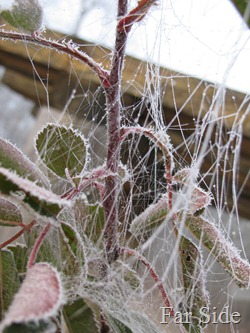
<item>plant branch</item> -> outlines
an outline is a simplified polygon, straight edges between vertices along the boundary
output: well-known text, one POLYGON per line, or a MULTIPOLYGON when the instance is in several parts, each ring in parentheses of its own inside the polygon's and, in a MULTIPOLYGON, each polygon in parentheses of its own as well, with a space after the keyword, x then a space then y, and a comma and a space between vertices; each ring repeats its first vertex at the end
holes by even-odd
POLYGON ((141 21, 145 16, 153 4, 156 4, 156 0, 140 0, 135 8, 128 13, 125 17, 121 18, 119 22, 118 23, 117 29, 122 32, 129 33, 134 23, 141 21))
POLYGON ((27 266, 29 268, 33 266, 34 264, 38 253, 43 241, 49 230, 52 224, 48 223, 42 232, 37 239, 35 243, 29 258, 27 266))
MULTIPOLYGON (((108 140, 107 170, 115 174, 107 177, 105 183, 105 197, 103 203, 106 219, 106 224, 104 233, 106 240, 106 251, 109 263, 116 259, 117 255, 118 239, 118 179, 117 177, 120 151, 120 123, 121 101, 121 78, 124 61, 125 50, 127 39, 127 35, 124 31, 120 31, 117 27, 116 32, 116 38, 114 51, 111 64, 111 68, 109 80, 110 86, 105 89, 106 96, 107 114, 108 140)), ((118 0, 118 18, 127 14, 127 0, 118 0)))
MULTIPOLYGON (((162 281, 150 263, 144 256, 140 254, 136 251, 132 249, 124 247, 121 247, 120 249, 120 253, 124 255, 125 254, 136 257, 136 258, 146 266, 150 274, 155 281, 159 290, 160 290, 162 297, 167 308, 172 308, 166 291, 162 281)), ((174 313, 172 309, 170 312, 170 316, 174 316, 174 313)))
POLYGON ((99 78, 104 89, 110 86, 109 79, 109 72, 106 70, 92 58, 84 52, 80 50, 78 45, 72 42, 72 40, 66 42, 60 42, 50 39, 46 39, 46 38, 36 34, 32 35, 15 32, 10 31, 0 30, 0 39, 9 39, 15 41, 23 41, 43 46, 55 50, 60 53, 64 53, 82 62, 90 67, 92 71, 96 73, 99 78))
POLYGON ((12 237, 6 241, 4 243, 0 244, 0 249, 1 249, 7 246, 13 242, 21 236, 25 232, 31 229, 36 223, 36 222, 34 219, 32 222, 27 225, 24 226, 23 229, 16 234, 12 237))

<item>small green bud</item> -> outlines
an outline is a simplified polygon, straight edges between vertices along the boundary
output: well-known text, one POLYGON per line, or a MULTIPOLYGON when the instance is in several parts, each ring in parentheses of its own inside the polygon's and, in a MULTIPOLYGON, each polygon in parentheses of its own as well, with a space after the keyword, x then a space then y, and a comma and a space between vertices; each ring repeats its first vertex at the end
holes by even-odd
POLYGON ((5 21, 12 26, 24 32, 29 33, 34 33, 38 31, 42 28, 43 16, 43 10, 41 5, 38 0, 15 0, 11 8, 6 10, 2 10, 0 14, 5 21))

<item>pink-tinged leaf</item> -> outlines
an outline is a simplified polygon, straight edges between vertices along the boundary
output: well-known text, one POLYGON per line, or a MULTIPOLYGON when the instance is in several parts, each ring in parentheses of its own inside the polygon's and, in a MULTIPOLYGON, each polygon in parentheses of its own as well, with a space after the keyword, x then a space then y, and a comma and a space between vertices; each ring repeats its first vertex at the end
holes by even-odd
POLYGON ((209 222, 203 218, 199 216, 187 215, 185 222, 186 225, 196 238, 199 239, 215 258, 218 263, 227 271, 234 280, 237 285, 242 288, 249 288, 250 284, 250 265, 248 261, 241 258, 239 252, 236 248, 230 241, 226 239, 222 232, 213 224, 209 222))
POLYGON ((19 149, 12 144, 6 140, 0 138, 0 166, 5 168, 16 172, 20 176, 28 179, 34 182, 40 186, 47 188, 49 188, 49 184, 48 181, 42 173, 36 166, 36 165, 29 160, 19 149))
POLYGON ((0 191, 8 196, 14 192, 22 192, 23 194, 22 199, 41 215, 50 216, 56 216, 59 212, 64 206, 69 206, 69 201, 62 199, 52 192, 42 187, 38 186, 30 180, 22 178, 7 169, 0 167, 0 191))
POLYGON ((191 174, 191 169, 189 168, 184 168, 180 170, 175 173, 172 179, 173 179, 173 183, 183 184, 187 181, 191 174))
POLYGON ((8 310, 0 328, 0 332, 4 330, 8 326, 20 323, 24 324, 32 322, 38 322, 41 320, 45 320, 56 315, 60 307, 63 303, 63 296, 62 285, 60 277, 56 270, 53 267, 46 263, 39 263, 28 269, 26 277, 21 286, 8 310))
POLYGON ((198 187, 194 187, 194 189, 192 190, 190 206, 189 207, 189 212, 192 214, 194 214, 198 212, 199 211, 201 211, 209 205, 211 204, 211 197, 209 193, 198 187))

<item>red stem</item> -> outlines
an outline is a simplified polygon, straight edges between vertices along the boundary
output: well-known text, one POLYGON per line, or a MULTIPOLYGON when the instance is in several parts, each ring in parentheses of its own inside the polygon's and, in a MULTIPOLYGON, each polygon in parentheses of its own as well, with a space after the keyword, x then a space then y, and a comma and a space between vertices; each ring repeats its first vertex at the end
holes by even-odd
POLYGON ((12 237, 6 241, 4 243, 0 244, 0 249, 1 249, 7 246, 13 242, 21 236, 25 232, 31 229, 36 223, 35 219, 34 221, 33 221, 29 224, 24 226, 23 229, 16 234, 12 237))
MULTIPOLYGON (((167 308, 172 308, 170 304, 169 297, 168 299, 167 293, 164 287, 163 283, 154 269, 148 260, 143 256, 136 251, 132 249, 124 247, 121 247, 120 249, 120 253, 122 254, 126 254, 132 256, 134 256, 146 266, 150 274, 155 281, 159 290, 160 290, 162 297, 167 308)), ((174 317, 174 313, 172 309, 170 312, 170 316, 174 317)))
MULTIPOLYGON (((106 224, 104 233, 106 240, 106 251, 109 263, 116 259, 117 255, 118 241, 118 183, 117 178, 120 148, 120 121, 121 99, 121 75, 124 61, 125 49, 127 38, 127 34, 122 31, 122 32, 117 29, 116 32, 116 38, 114 51, 111 65, 110 78, 109 76, 110 87, 105 89, 106 96, 107 114, 108 147, 107 164, 107 170, 115 174, 107 176, 105 183, 105 197, 103 203, 106 219, 106 224)), ((127 11, 127 0, 118 0, 118 17, 124 16, 127 11)))
POLYGON ((51 226, 51 225, 52 224, 48 223, 42 232, 37 239, 35 243, 29 258, 27 266, 29 268, 33 266, 35 262, 38 252, 41 246, 43 241, 51 226))
POLYGON ((147 13, 151 6, 156 3, 156 0, 140 0, 135 8, 128 13, 125 17, 121 18, 118 24, 117 29, 122 32, 128 33, 131 29, 134 23, 141 21, 147 13))

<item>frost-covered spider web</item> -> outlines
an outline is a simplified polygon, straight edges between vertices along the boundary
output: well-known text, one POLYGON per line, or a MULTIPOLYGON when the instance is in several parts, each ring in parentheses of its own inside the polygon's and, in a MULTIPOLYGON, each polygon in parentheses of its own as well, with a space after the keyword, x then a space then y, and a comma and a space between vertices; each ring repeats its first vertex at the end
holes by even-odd
MULTIPOLYGON (((205 209, 204 216, 221 229, 226 238, 236 242, 243 258, 249 258, 249 247, 241 230, 241 219, 238 209, 238 199, 249 179, 249 169, 240 183, 240 154, 244 128, 244 122, 248 114, 249 96, 235 98, 231 115, 227 110, 228 101, 225 83, 230 75, 242 44, 231 50, 232 55, 227 51, 228 62, 222 82, 215 84, 207 83, 205 76, 194 82, 191 74, 187 76, 177 71, 160 69, 156 62, 162 64, 162 59, 168 58, 170 63, 174 56, 170 46, 171 31, 181 26, 187 32, 190 28, 176 10, 176 3, 171 1, 161 2, 140 25, 140 38, 147 40, 143 44, 138 38, 135 27, 131 34, 132 43, 128 45, 128 51, 138 48, 138 57, 143 56, 145 62, 136 62, 137 67, 129 57, 126 62, 122 92, 121 126, 146 127, 164 134, 169 141, 169 150, 172 161, 172 175, 185 168, 189 171, 188 186, 178 183, 173 185, 173 210, 163 223, 150 230, 148 235, 143 234, 143 225, 138 236, 132 237, 129 230, 131 222, 153 204, 157 203, 167 192, 166 172, 163 153, 151 140, 140 133, 131 133, 121 146, 121 159, 122 165, 119 186, 119 223, 120 243, 124 246, 134 247, 149 260, 163 282, 174 309, 183 302, 183 290, 178 246, 180 239, 175 237, 172 221, 174 214, 181 210, 190 211, 191 186, 199 186, 211 196, 213 208, 205 209), (150 44, 148 26, 152 20, 158 23, 154 25, 155 42, 150 44), (176 26, 167 23, 170 12, 176 19, 176 26), (169 50, 162 50, 163 43, 169 45, 169 50), (126 74, 132 67, 132 74, 126 74)), ((121 258, 111 267, 106 280, 102 280, 101 264, 94 267, 94 275, 95 279, 86 281, 86 276, 77 276, 69 293, 69 297, 76 293, 94 300, 117 319, 126 324, 135 332, 178 332, 182 330, 181 326, 172 323, 168 326, 160 323, 162 319, 160 307, 164 305, 161 295, 148 269, 138 260, 130 258, 123 262, 121 258), (137 270, 139 278, 131 288, 131 279, 137 270), (145 318, 152 318, 152 323, 145 318)), ((70 64, 70 70, 67 78, 66 101, 63 110, 54 111, 50 103, 51 96, 45 83, 44 88, 47 94, 46 116, 40 112, 40 118, 61 124, 72 125, 85 134, 89 141, 90 153, 88 171, 104 164, 107 152, 107 138, 104 91, 76 69, 72 59, 66 59, 70 64)), ((80 7, 77 1, 72 1, 71 8, 61 3, 71 29, 63 28, 65 37, 74 30, 80 37, 89 38, 92 48, 96 45, 96 50, 104 50, 100 62, 106 63, 112 56, 101 46, 106 42, 110 48, 113 44, 115 20, 115 9, 107 8, 107 1, 99 2, 85 8, 83 2, 83 16, 81 21, 77 11, 80 7), (75 20, 71 19, 76 11, 75 20)), ((213 256, 206 251, 200 241, 193 239, 197 246, 204 254, 204 273, 211 296, 211 307, 217 307, 218 312, 227 304, 231 310, 240 312, 250 304, 239 297, 232 280, 218 265, 213 256)), ((103 238, 95 246, 89 242, 85 244, 84 256, 87 264, 93 265, 93 259, 99 259, 103 238)), ((208 332, 244 332, 244 325, 218 325, 209 325, 208 332)), ((70 182, 59 182, 54 178, 54 190, 59 194, 63 193, 71 186, 70 182)), ((96 191, 87 190, 84 194, 93 203, 101 199, 96 191)), ((75 225, 80 234, 84 232, 71 215, 66 218, 75 225)), ((209 49, 201 34, 197 32, 194 38, 209 49)), ((182 58, 188 58, 186 52, 190 45, 183 41, 182 58)), ((49 15, 55 10, 52 2, 44 5, 49 15)), ((180 229, 183 234, 193 238, 181 223, 180 229)), ((248 313, 245 311, 242 315, 242 323, 246 322, 248 313)), ((48 58, 48 81, 52 70, 48 58)), ((30 58, 35 74, 39 76, 32 58, 30 58)), ((51 19, 51 27, 56 30, 56 23, 51 19)), ((218 63, 218 70, 223 67, 225 63, 218 63)), ((137 1, 130 1, 131 9, 137 1)), ((248 228, 244 225, 244 233, 248 234, 248 228)), ((58 9, 59 3, 55 2, 54 6, 58 9)), ((193 69, 188 69, 185 73, 190 73, 193 69)), ((193 15, 191 6, 189 16, 193 15)))

